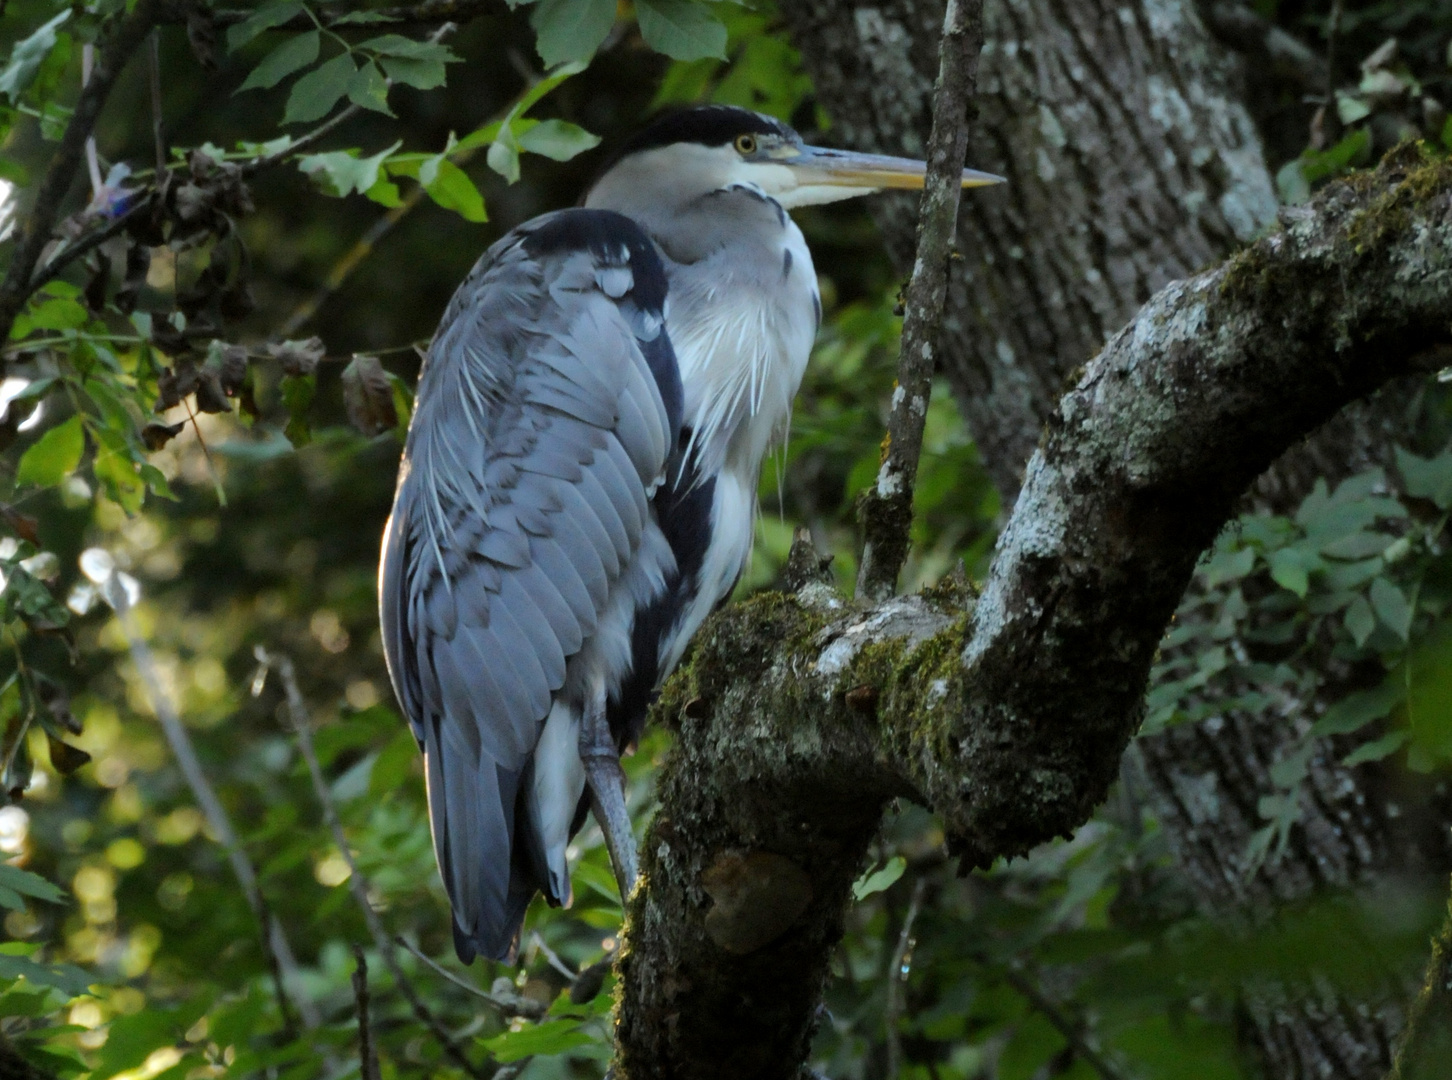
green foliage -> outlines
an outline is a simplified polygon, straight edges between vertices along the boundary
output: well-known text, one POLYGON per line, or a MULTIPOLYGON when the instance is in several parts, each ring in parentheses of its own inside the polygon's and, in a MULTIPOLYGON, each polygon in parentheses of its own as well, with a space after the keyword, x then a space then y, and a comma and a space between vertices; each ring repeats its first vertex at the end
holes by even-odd
MULTIPOLYGON (((220 73, 199 72, 178 28, 162 32, 164 124, 184 144, 168 148, 168 191, 104 248, 72 263, 32 297, 6 344, 9 409, 0 496, 5 662, 0 667, 0 764, 6 792, 29 790, 0 822, 0 908, 11 943, 0 947, 0 1020, 23 1053, 63 1076, 222 1074, 317 1079, 357 1061, 352 945, 364 946, 384 1076, 456 1073, 399 989, 349 889, 351 872, 314 791, 274 680, 248 695, 257 643, 295 657, 329 799, 378 917, 466 986, 400 951, 400 969, 472 1061, 523 1066, 525 1080, 602 1076, 609 1053, 611 989, 573 1006, 565 977, 615 946, 621 904, 598 831, 588 826, 573 842, 575 905, 530 910, 518 965, 457 966, 429 834, 418 746, 393 707, 377 640, 376 547, 411 409, 416 357, 451 290, 490 239, 524 216, 573 201, 601 132, 618 138, 649 103, 711 99, 801 120, 812 89, 772 7, 640 0, 617 26, 615 2, 547 0, 435 41, 370 9, 288 2, 256 4, 229 30, 220 73), (154 687, 169 695, 298 961, 284 1001, 257 920, 155 721, 154 687), (77 559, 101 550, 134 590, 133 628, 156 658, 148 672, 77 559), (500 1013, 467 987, 529 1002, 540 1023, 500 1013), (298 328, 279 331, 321 285, 338 293, 298 328), (333 119, 358 106, 326 141, 293 150, 310 125, 333 119), (548 69, 526 80, 512 70, 533 37, 548 69), (415 231, 374 232, 417 204, 415 231)), ((1246 977, 1265 974, 1354 986, 1383 968, 1414 970, 1434 915, 1415 893, 1323 898, 1256 930, 1231 931, 1193 917, 1155 820, 1120 791, 1077 837, 966 880, 942 862, 942 831, 926 812, 906 806, 886 826, 858 883, 812 1063, 839 1080, 883 1076, 889 1025, 900 1040, 904 1078, 1094 1077, 1065 1026, 1128 1074, 1150 1080, 1250 1076, 1233 1049, 1232 1008, 1246 977), (896 948, 920 882, 923 898, 903 955, 896 948)), ((1341 758, 1440 771, 1449 761, 1452 582, 1442 545, 1452 498, 1452 452, 1426 439, 1398 457, 1401 491, 1375 473, 1319 490, 1290 518, 1245 517, 1198 569, 1206 599, 1183 610, 1165 645, 1145 731, 1293 695, 1321 703, 1276 773, 1257 857, 1268 860, 1295 830, 1306 773, 1325 738, 1341 758), (1333 664, 1308 669, 1313 644, 1331 641, 1333 664)), ((849 205, 800 213, 821 277, 826 318, 785 447, 763 475, 757 552, 744 591, 774 580, 796 523, 808 523, 845 584, 855 573, 854 499, 874 478, 897 345, 896 285, 863 209, 849 205)), ((79 85, 79 45, 99 30, 96 12, 22 0, 12 6, 0 85, 12 129, 0 175, 23 185, 40 176, 79 85)), ((930 583, 959 563, 983 575, 1002 509, 945 385, 937 384, 930 409, 907 585, 930 583)), ((155 153, 147 102, 117 94, 98 139, 104 158, 133 167, 120 207, 151 198, 155 153)), ((1308 188, 1359 162, 1374 114, 1295 168, 1308 188)), ((652 731, 626 765, 637 823, 651 814, 653 774, 670 740, 652 731)), ((110 219, 76 215, 65 226, 78 236, 110 219)))

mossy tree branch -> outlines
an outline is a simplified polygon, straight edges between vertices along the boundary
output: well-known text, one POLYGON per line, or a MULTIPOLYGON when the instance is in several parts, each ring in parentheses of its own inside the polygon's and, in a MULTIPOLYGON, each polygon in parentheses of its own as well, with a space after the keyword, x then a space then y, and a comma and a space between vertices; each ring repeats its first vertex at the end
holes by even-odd
POLYGON ((681 735, 661 778, 661 808, 642 848, 644 882, 629 904, 617 1047, 619 1077, 792 1077, 806 1057, 829 956, 840 937, 849 888, 888 799, 907 794, 941 814, 952 852, 979 867, 1075 829, 1104 795, 1140 719, 1144 688, 1156 646, 1200 555, 1231 514, 1237 497, 1280 453, 1342 408, 1399 375, 1430 369, 1452 338, 1452 165, 1407 146, 1372 173, 1328 188, 1309 209, 1288 213, 1282 227, 1217 268, 1163 289, 1114 337, 1062 400, 1032 461, 981 597, 954 586, 873 606, 849 605, 818 580, 792 596, 771 594, 727 610, 702 631, 693 661, 667 688, 658 713, 681 735))

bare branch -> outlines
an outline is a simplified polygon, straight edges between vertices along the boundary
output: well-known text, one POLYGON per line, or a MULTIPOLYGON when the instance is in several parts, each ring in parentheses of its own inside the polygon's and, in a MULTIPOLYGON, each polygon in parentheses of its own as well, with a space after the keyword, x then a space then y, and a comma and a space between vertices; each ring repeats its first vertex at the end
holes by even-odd
POLYGON ((51 235, 62 202, 72 186, 87 141, 124 66, 162 15, 163 6, 160 0, 139 0, 134 9, 118 21, 102 44, 90 79, 77 99, 74 111, 38 188, 33 203, 18 232, 12 257, 0 290, 0 341, 7 340, 15 319, 31 293, 31 276, 51 235))
MULTIPOLYGON (((389 30, 437 25, 447 22, 466 22, 488 14, 497 14, 500 10, 497 0, 427 0, 418 4, 372 9, 372 13, 389 20, 389 30)), ((323 27, 340 30, 355 29, 376 33, 378 26, 371 24, 350 24, 340 22, 352 9, 347 6, 341 6, 332 12, 322 11, 316 13, 323 27)), ((242 10, 216 11, 212 19, 217 27, 225 28, 244 21, 253 12, 242 10)), ((317 24, 306 14, 276 26, 278 30, 306 31, 314 29, 317 24)), ((172 21, 185 21, 185 10, 179 7, 172 17, 172 21)))
MULTIPOLYGON (((159 677, 156 661, 132 616, 129 597, 119 575, 113 572, 102 585, 104 598, 114 610, 138 672, 144 682, 157 717, 186 782, 218 842, 223 847, 245 897, 259 925, 264 953, 268 960, 284 1025, 293 1028, 289 987, 296 993, 302 982, 299 967, 280 922, 269 912, 253 867, 227 813, 205 773, 189 735, 159 677)), ((307 1030, 317 1029, 322 1018, 310 998, 298 993, 297 1009, 307 1030)))
POLYGON ((864 496, 858 512, 864 540, 857 591, 867 599, 880 600, 892 595, 908 550, 913 494, 948 283, 948 267, 955 231, 979 56, 983 43, 982 0, 947 0, 925 180, 919 218, 916 261, 907 291, 897 379, 888 420, 888 439, 874 488, 864 496))
POLYGON ((1011 964, 1004 972, 1004 979, 1062 1035, 1075 1055, 1088 1063, 1100 1074, 1101 1080, 1124 1080, 1124 1075, 1085 1039, 1080 1025, 1067 1016, 1059 1006, 1045 995, 1036 983, 1011 964))
POLYGON ((362 1080, 380 1080, 379 1064, 376 1049, 373 1045, 369 1017, 369 997, 366 960, 362 947, 354 943, 355 970, 352 976, 359 1037, 359 1053, 362 1080))
POLYGON ((441 1022, 425 1004, 399 964, 394 940, 386 931, 368 896, 368 882, 357 865, 314 747, 310 715, 296 680, 295 668, 290 658, 257 646, 254 651, 259 664, 278 675, 284 689, 291 723, 327 824, 350 871, 348 886, 382 957, 398 988, 410 1005, 418 1021, 429 1029, 452 1062, 477 1080, 488 1080, 489 1075, 469 1060, 441 1022))
POLYGON ((901 1070, 901 1042, 897 1027, 903 1008, 903 990, 907 977, 915 940, 912 934, 914 924, 921 908, 927 885, 927 877, 919 877, 915 882, 896 945, 886 973, 887 989, 884 1021, 885 1025, 887 1056, 886 1080, 898 1080, 901 1070))

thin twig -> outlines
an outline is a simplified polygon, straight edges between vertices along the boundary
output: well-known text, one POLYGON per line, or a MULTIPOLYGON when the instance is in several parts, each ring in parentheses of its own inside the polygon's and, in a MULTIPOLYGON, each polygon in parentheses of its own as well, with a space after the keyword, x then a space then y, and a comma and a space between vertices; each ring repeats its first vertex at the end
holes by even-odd
POLYGON ((74 241, 54 254, 50 260, 36 271, 28 286, 27 297, 56 276, 68 265, 124 231, 134 218, 151 207, 151 196, 148 192, 145 197, 139 197, 125 212, 109 221, 104 227, 97 229, 74 241))
POLYGON ((563 961, 554 950, 549 947, 537 931, 531 931, 531 940, 533 944, 546 959, 549 964, 558 972, 573 983, 578 976, 578 971, 573 971, 563 961))
POLYGON ((410 1005, 417 1019, 432 1032, 447 1056, 468 1074, 479 1080, 488 1080, 488 1075, 470 1060, 420 997, 398 962, 396 947, 368 897, 368 882, 357 865, 314 747, 310 715, 297 683, 294 665, 287 655, 269 652, 259 645, 254 651, 259 664, 278 675, 283 687, 293 728, 326 822, 349 869, 348 885, 382 957, 398 988, 410 1005))
POLYGON ((1004 972, 1005 981, 1031 1004, 1065 1039, 1075 1054, 1096 1069, 1103 1080, 1126 1080, 1125 1075, 1108 1061, 1100 1052, 1087 1042, 1079 1025, 1073 1021, 1028 978, 1010 965, 1004 972))
POLYGON ((157 183, 163 183, 167 170, 167 161, 162 90, 161 84, 160 31, 154 27, 150 39, 150 55, 149 74, 151 101, 153 134, 155 149, 157 183))
POLYGON ((8 339, 15 319, 31 294, 30 278, 52 233, 61 204, 71 187, 87 141, 124 66, 162 14, 161 0, 140 0, 133 10, 119 20, 100 48, 91 79, 79 95, 71 117, 36 192, 35 199, 18 232, 11 260, 0 288, 0 341, 8 339))
POLYGON ((983 43, 982 0, 947 0, 924 188, 920 210, 915 268, 904 298, 906 308, 895 388, 888 423, 888 438, 875 486, 864 497, 858 511, 864 539, 857 590, 864 597, 878 602, 892 595, 908 551, 913 494, 931 388, 957 214, 979 54, 983 43))
MULTIPOLYGON (((374 9, 369 13, 389 22, 387 29, 394 30, 410 27, 430 26, 445 22, 465 22, 484 15, 498 13, 498 0, 426 0, 421 4, 374 9)), ((320 26, 326 29, 348 30, 353 29, 377 33, 375 25, 339 24, 352 10, 352 6, 340 5, 333 14, 317 11, 317 21, 304 13, 274 28, 281 31, 308 31, 320 26)), ((226 28, 241 22, 252 15, 252 10, 223 10, 213 13, 213 22, 219 28, 226 28)), ((186 21, 183 12, 171 21, 186 21)))
POLYGON ((376 220, 333 267, 324 281, 309 298, 297 306, 276 333, 276 337, 285 340, 289 339, 309 321, 329 298, 340 289, 353 272, 373 251, 376 245, 422 201, 426 190, 421 186, 415 186, 404 198, 401 203, 376 220))
POLYGON ((355 970, 352 977, 356 1008, 359 1039, 359 1051, 362 1080, 381 1080, 377 1053, 372 1041, 369 1017, 369 997, 366 960, 362 947, 354 943, 355 970))
POLYGON ((486 991, 451 972, 401 935, 397 935, 394 940, 430 969, 448 981, 487 1002, 506 1017, 518 1016, 537 1021, 545 1015, 548 1010, 547 1005, 515 993, 507 996, 486 991))
MULTIPOLYGON (((116 614, 135 665, 145 685, 154 710, 183 775, 218 842, 222 846, 252 912, 262 930, 262 945, 272 970, 277 998, 289 1039, 295 1037, 289 989, 300 986, 300 969, 280 922, 270 912, 262 895, 255 871, 222 804, 205 773, 189 735, 159 677, 156 661, 133 619, 129 598, 118 574, 113 572, 102 585, 103 595, 116 614)), ((317 1029, 322 1019, 313 1002, 299 993, 297 1009, 307 1030, 317 1029)))
POLYGON ((1335 87, 1336 81, 1335 62, 1341 23, 1344 12, 1344 0, 1334 0, 1327 27, 1325 107, 1335 109, 1335 87))
POLYGON ((927 884, 927 877, 919 877, 915 883, 888 971, 885 1012, 887 1059, 886 1080, 898 1080, 901 1069, 901 1044, 897 1028, 903 1009, 903 987, 906 982, 915 940, 912 934, 914 923, 920 911, 927 884))

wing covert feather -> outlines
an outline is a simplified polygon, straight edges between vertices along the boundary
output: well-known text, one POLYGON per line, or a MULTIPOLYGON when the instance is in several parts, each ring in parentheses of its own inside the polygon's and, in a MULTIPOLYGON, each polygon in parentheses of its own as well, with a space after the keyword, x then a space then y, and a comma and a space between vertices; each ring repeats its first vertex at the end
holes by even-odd
POLYGON ((566 684, 568 665, 596 632, 613 586, 633 562, 652 514, 648 496, 678 438, 667 397, 655 357, 635 335, 642 301, 632 291, 643 258, 659 282, 653 304, 664 303, 664 276, 650 242, 624 219, 597 211, 566 211, 537 220, 507 236, 486 253, 449 305, 422 373, 380 572, 380 601, 385 649, 399 698, 424 751, 435 851, 454 909, 459 952, 507 955, 530 889, 520 867, 543 866, 536 851, 514 857, 516 798, 552 701, 566 684), (571 251, 551 233, 565 227, 632 229, 632 241, 571 251))

